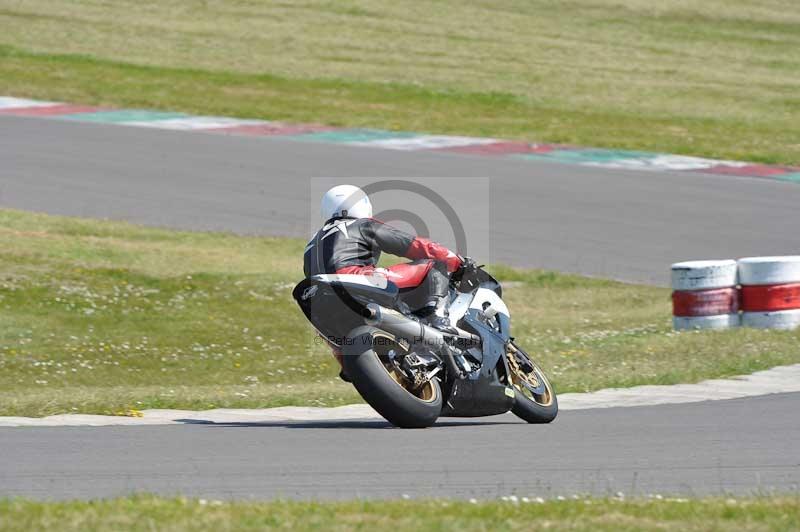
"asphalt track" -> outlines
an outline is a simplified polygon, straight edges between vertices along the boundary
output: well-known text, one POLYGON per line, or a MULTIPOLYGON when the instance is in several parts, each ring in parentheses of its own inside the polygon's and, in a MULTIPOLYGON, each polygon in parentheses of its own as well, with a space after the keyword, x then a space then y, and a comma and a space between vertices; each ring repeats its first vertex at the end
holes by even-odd
MULTIPOLYGON (((670 262, 687 259, 797 253, 800 242, 800 186, 764 179, 678 173, 602 169, 560 164, 430 152, 409 153, 259 137, 251 138, 0 116, 0 206, 71 215, 120 219, 162 226, 306 237, 308 230, 309 176, 447 177, 491 176, 491 228, 494 261, 665 285, 670 262)), ((555 496, 579 493, 674 494, 690 495, 797 491, 800 480, 800 393, 747 399, 676 405, 563 412, 552 426, 527 426, 509 416, 475 421, 445 421, 425 431, 400 431, 375 421, 227 425, 188 423, 181 426, 17 428, 0 428, 0 496, 21 495, 42 498, 105 497, 138 491, 222 498, 272 497, 321 498, 420 496, 494 497, 500 495, 555 496)))
POLYGON ((799 394, 782 394, 756 398, 654 407, 637 407, 563 412, 551 426, 529 426, 510 416, 473 420, 443 420, 435 427, 423 430, 394 429, 379 421, 312 422, 219 425, 198 423, 176 426, 20 428, 0 428, 0 496, 23 496, 41 499, 94 498, 141 492, 225 499, 272 498, 320 499, 414 497, 492 498, 505 495, 549 497, 591 494, 599 496, 698 495, 797 493, 800 482, 800 429, 799 394))
MULTIPOLYGON (((437 152, 401 152, 371 148, 301 142, 278 138, 233 136, 4 116, 0 118, 0 206, 78 216, 120 219, 162 226, 306 237, 309 233, 309 177, 388 176, 491 177, 490 212, 491 260, 522 266, 539 267, 663 285, 668 282, 668 264, 681 260, 798 253, 800 246, 800 185, 765 179, 672 172, 634 171, 437 152)), ((453 199, 462 194, 454 178, 453 199)))

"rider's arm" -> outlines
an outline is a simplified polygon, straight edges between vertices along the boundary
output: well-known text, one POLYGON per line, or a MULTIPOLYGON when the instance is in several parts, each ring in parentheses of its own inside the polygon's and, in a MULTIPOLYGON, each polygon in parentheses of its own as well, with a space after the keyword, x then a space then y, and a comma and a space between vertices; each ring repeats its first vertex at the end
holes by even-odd
POLYGON ((461 264, 461 259, 454 253, 444 246, 425 238, 416 237, 376 220, 371 220, 370 229, 374 242, 379 249, 387 253, 408 258, 413 260, 422 259, 431 259, 446 263, 448 271, 453 272, 457 270, 461 264))

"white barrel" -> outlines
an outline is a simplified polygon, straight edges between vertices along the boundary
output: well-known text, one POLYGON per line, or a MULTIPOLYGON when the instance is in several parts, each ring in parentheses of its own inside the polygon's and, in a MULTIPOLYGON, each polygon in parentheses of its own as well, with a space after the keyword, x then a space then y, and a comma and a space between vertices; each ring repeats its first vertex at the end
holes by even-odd
POLYGON ((733 260, 704 260, 702 261, 692 261, 676 263, 671 266, 671 281, 673 290, 696 290, 731 287, 737 285, 737 262, 733 260))
POLYGON ((765 285, 800 282, 800 256, 775 256, 773 257, 753 257, 743 258, 738 261, 739 281, 741 285, 765 285))
POLYGON ((683 317, 673 316, 673 329, 678 330, 725 329, 733 327, 738 327, 740 324, 740 318, 739 314, 725 314, 721 315, 692 317, 683 317))
POLYGON ((742 325, 754 328, 792 330, 800 327, 800 310, 783 310, 785 311, 761 312, 746 312, 742 313, 742 325))

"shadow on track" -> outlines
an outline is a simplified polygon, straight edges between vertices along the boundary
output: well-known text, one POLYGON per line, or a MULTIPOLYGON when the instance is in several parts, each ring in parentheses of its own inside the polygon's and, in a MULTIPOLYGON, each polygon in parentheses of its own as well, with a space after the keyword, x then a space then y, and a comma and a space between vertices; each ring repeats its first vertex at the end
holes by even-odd
MULTIPOLYGON (((379 420, 297 421, 231 422, 220 422, 198 419, 178 419, 174 421, 186 424, 203 425, 218 427, 264 427, 298 429, 392 429, 397 428, 387 422, 379 420)), ((455 427, 466 427, 523 424, 522 422, 512 421, 445 421, 438 422, 428 429, 455 427)))

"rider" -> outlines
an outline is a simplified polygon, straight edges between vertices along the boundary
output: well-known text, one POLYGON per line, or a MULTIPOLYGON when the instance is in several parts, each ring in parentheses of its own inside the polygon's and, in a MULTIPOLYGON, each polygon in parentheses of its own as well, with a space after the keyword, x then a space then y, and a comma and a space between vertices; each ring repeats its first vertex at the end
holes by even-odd
POLYGON ((445 247, 428 239, 413 236, 372 218, 372 206, 368 197, 360 188, 350 185, 339 185, 330 189, 322 198, 321 210, 325 223, 309 242, 304 250, 304 272, 307 277, 319 274, 340 274, 381 275, 392 281, 401 289, 413 289, 419 287, 425 292, 425 301, 417 314, 425 318, 431 326, 449 332, 454 332, 449 320, 447 305, 449 274, 456 271, 462 264, 461 258, 445 247), (410 259, 414 262, 398 264, 384 269, 376 267, 381 251, 410 259))

